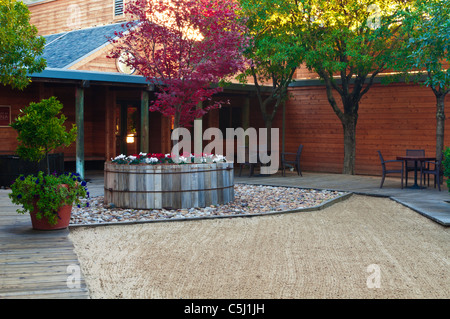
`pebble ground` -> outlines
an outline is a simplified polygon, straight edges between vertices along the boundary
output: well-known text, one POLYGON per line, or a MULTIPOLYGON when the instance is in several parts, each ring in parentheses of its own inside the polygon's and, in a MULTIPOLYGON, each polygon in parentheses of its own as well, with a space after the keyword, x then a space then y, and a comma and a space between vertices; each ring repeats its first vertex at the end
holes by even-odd
POLYGON ((281 187, 235 184, 235 200, 229 203, 222 205, 201 208, 179 209, 154 209, 146 210, 117 208, 108 203, 104 203, 104 196, 93 197, 88 200, 89 206, 73 207, 72 212, 71 225, 77 225, 129 222, 134 222, 156 220, 183 219, 201 217, 228 216, 258 214, 272 212, 286 211, 317 206, 326 201, 328 201, 345 194, 342 192, 323 190, 303 189, 288 187, 281 187))

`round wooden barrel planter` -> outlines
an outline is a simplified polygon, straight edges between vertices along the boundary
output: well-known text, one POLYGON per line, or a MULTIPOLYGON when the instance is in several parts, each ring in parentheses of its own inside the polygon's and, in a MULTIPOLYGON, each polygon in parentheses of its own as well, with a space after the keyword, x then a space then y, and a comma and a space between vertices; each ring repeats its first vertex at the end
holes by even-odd
POLYGON ((117 207, 122 208, 145 209, 175 209, 210 206, 224 204, 234 200, 234 182, 233 163, 227 162, 194 164, 142 164, 136 165, 118 164, 110 162, 105 162, 104 173, 104 200, 105 204, 113 204, 117 207))

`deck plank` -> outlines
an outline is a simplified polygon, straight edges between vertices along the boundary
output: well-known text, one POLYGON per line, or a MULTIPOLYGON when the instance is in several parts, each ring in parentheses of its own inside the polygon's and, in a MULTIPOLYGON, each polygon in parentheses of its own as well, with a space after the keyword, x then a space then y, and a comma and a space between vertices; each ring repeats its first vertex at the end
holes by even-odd
POLYGON ((73 274, 68 266, 80 266, 73 244, 68 237, 69 230, 38 231, 32 229, 29 215, 21 215, 16 212, 17 207, 13 205, 7 195, 9 190, 0 190, 0 299, 89 299, 89 292, 81 270, 75 286, 70 280, 73 274))

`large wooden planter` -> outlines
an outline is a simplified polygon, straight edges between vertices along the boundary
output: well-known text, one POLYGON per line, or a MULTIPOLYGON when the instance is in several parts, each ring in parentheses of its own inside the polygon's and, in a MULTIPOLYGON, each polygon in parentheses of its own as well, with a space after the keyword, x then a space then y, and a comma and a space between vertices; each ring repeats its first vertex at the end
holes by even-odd
POLYGON ((137 165, 117 164, 106 162, 104 169, 105 188, 104 193, 104 204, 113 204, 117 207, 123 208, 146 209, 155 209, 168 208, 173 209, 188 208, 224 204, 234 200, 234 182, 233 163, 175 164, 137 165))

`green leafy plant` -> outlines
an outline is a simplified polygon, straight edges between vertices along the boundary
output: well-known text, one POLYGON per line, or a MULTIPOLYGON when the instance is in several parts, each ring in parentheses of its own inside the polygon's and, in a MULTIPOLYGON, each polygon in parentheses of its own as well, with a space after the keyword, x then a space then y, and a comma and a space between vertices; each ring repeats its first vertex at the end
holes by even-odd
POLYGON ((46 157, 46 173, 40 171, 35 175, 19 176, 11 186, 12 192, 8 195, 14 204, 23 205, 17 211, 18 213, 35 212, 38 220, 45 218, 51 226, 57 224, 59 218, 58 211, 61 207, 67 205, 80 204, 80 199, 89 195, 87 191, 86 182, 80 179, 79 174, 67 173, 60 175, 50 174, 48 155, 50 151, 62 146, 68 146, 76 140, 77 130, 75 125, 67 132, 64 124, 66 117, 60 113, 63 106, 54 96, 50 98, 42 100, 38 103, 32 103, 24 109, 11 125, 18 133, 19 145, 16 150, 18 155, 23 158, 38 162, 46 157))
POLYGON ((390 0, 288 0, 278 0, 271 6, 280 10, 283 20, 300 39, 296 42, 304 47, 304 63, 309 70, 317 73, 324 82, 327 99, 332 109, 342 124, 343 128, 344 153, 343 174, 355 174, 356 149, 356 134, 360 107, 363 103, 363 98, 375 84, 377 75, 388 71, 387 63, 400 45, 400 41, 394 41, 397 25, 393 21, 396 12, 409 2, 390 0))
MULTIPOLYGON (((74 204, 81 205, 81 198, 89 197, 89 193, 85 181, 81 180, 79 174, 71 173, 65 173, 59 176, 55 174, 50 175, 46 175, 41 171, 36 176, 30 175, 26 176, 20 175, 11 186, 12 192, 8 195, 13 203, 23 206, 16 211, 22 214, 29 212, 33 212, 36 208, 36 215, 37 219, 46 218, 49 224, 54 225, 57 223, 59 218, 58 213, 59 208, 65 205, 72 205, 74 204)), ((85 205, 89 206, 88 201, 85 205)))
POLYGON ((18 137, 19 145, 16 150, 18 155, 23 158, 38 162, 46 157, 47 174, 50 174, 48 155, 49 152, 61 146, 68 146, 76 140, 77 132, 76 124, 72 124, 72 128, 67 132, 64 124, 66 117, 60 113, 63 106, 54 96, 48 99, 44 99, 37 103, 33 102, 27 107, 21 111, 20 115, 16 119, 10 126, 14 128, 18 133, 18 137))
POLYGON ((436 106, 436 157, 440 158, 444 148, 445 126, 445 103, 446 97, 450 92, 450 70, 448 66, 450 59, 450 39, 447 34, 450 27, 450 2, 437 0, 417 0, 409 2, 406 10, 399 11, 397 19, 402 22, 397 34, 398 39, 394 42, 401 43, 400 47, 394 51, 389 60, 389 67, 398 73, 396 77, 387 77, 393 80, 403 75, 407 81, 411 81, 429 87, 435 96, 436 106))
POLYGON ((450 193, 450 147, 447 147, 444 152, 444 158, 442 162, 443 163, 444 175, 445 176, 447 177, 447 186, 450 193))
POLYGON ((0 83, 4 85, 9 85, 13 88, 24 89, 31 81, 28 74, 42 72, 46 66, 46 62, 42 55, 45 43, 45 38, 38 35, 38 31, 36 27, 30 23, 30 13, 28 7, 22 1, 10 0, 0 0, 0 83))

